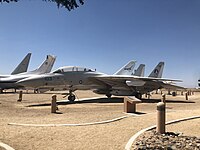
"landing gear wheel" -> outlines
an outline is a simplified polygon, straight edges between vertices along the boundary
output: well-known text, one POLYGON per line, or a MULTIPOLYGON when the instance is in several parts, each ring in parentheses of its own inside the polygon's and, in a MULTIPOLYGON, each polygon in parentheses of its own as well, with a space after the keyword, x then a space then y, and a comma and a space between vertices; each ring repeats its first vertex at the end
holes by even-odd
POLYGON ((112 94, 106 94, 107 98, 111 98, 112 94))
POLYGON ((0 93, 3 93, 3 89, 0 89, 0 93))
POLYGON ((142 98, 142 94, 141 93, 137 93, 136 96, 136 98, 141 99, 142 98))
POLYGON ((76 98, 75 95, 70 95, 69 94, 68 99, 70 102, 74 102, 76 98))

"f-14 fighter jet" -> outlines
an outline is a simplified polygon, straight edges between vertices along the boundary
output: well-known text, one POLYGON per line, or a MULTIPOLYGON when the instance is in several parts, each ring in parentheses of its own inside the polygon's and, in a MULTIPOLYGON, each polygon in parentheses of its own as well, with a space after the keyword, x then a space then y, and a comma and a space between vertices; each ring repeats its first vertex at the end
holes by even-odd
POLYGON ((16 89, 21 87, 23 86, 19 86, 16 82, 22 79, 29 78, 27 77, 32 77, 34 76, 43 74, 48 73, 50 72, 52 68, 55 61, 56 57, 49 55, 48 54, 45 60, 40 66, 38 69, 32 71, 21 73, 14 75, 9 75, 8 77, 0 78, 0 88, 2 93, 2 90, 7 89, 13 89, 11 88, 16 89))
MULTIPOLYGON (((141 75, 137 76, 139 75, 132 74, 131 69, 129 63, 122 68, 116 73, 112 75, 109 75, 104 73, 98 72, 89 68, 73 66, 67 66, 58 68, 57 70, 51 73, 45 74, 40 75, 23 79, 18 81, 18 84, 26 87, 41 88, 46 88, 61 87, 69 90, 68 96, 68 100, 74 101, 76 98, 73 92, 77 90, 93 90, 93 92, 106 95, 107 97, 111 97, 112 95, 121 96, 135 96, 141 99, 141 95, 159 88, 164 88, 166 84, 162 81, 181 81, 179 80, 161 78, 162 73, 164 64, 163 62, 160 62, 152 72, 149 77, 144 77, 141 75)), ((139 69, 142 75, 142 73, 144 69, 144 65, 139 69)))

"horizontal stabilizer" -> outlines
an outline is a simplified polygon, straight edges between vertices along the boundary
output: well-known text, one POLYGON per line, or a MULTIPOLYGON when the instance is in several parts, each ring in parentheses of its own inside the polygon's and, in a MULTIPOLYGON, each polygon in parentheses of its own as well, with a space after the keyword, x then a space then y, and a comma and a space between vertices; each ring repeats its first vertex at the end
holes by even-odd
POLYGON ((161 85, 162 88, 173 90, 182 90, 186 88, 176 85, 172 84, 170 84, 162 82, 161 85))

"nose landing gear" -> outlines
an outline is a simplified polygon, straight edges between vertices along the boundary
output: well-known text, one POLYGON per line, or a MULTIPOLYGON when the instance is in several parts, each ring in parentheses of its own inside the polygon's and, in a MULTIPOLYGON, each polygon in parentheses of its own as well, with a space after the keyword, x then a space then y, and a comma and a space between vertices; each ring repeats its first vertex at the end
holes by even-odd
POLYGON ((68 99, 70 102, 74 102, 76 98, 76 97, 73 93, 74 91, 73 90, 69 90, 69 94, 68 99))
POLYGON ((62 98, 66 98, 64 97, 68 96, 68 100, 71 102, 74 102, 76 98, 75 93, 74 95, 72 90, 69 90, 69 93, 63 93, 63 95, 66 95, 62 98))
POLYGON ((69 93, 68 99, 70 102, 74 102, 76 98, 76 96, 75 95, 71 93, 70 95, 69 93))

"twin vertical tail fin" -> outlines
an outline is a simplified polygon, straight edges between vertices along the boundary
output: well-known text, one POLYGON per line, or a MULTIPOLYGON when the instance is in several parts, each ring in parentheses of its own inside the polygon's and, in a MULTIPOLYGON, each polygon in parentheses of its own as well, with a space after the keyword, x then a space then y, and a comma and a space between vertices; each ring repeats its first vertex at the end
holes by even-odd
POLYGON ((131 61, 129 62, 116 72, 114 75, 131 75, 133 72, 133 70, 135 66, 136 61, 131 61))
MULTIPOLYGON (((133 70, 135 66, 136 61, 131 61, 129 62, 116 72, 115 75, 130 75, 139 76, 143 77, 144 76, 145 66, 144 64, 140 64, 140 66, 136 69, 134 73, 133 74, 133 70)), ((163 71, 164 67, 164 62, 159 62, 157 66, 154 69, 149 76, 149 77, 158 78, 162 78, 163 71)))
POLYGON ((145 65, 146 64, 140 64, 140 65, 137 69, 137 71, 136 69, 133 75, 136 76, 144 77, 145 65))
POLYGON ((42 74, 51 72, 51 70, 53 66, 56 59, 56 57, 51 55, 47 55, 47 57, 45 61, 41 64, 39 68, 31 72, 31 73, 38 74, 42 74))
POLYGON ((21 62, 15 69, 11 74, 12 75, 19 74, 20 73, 27 72, 27 71, 29 64, 31 56, 31 53, 28 53, 21 62))
POLYGON ((164 68, 164 62, 159 62, 159 63, 151 73, 149 76, 149 77, 160 78, 162 77, 163 70, 164 68))

